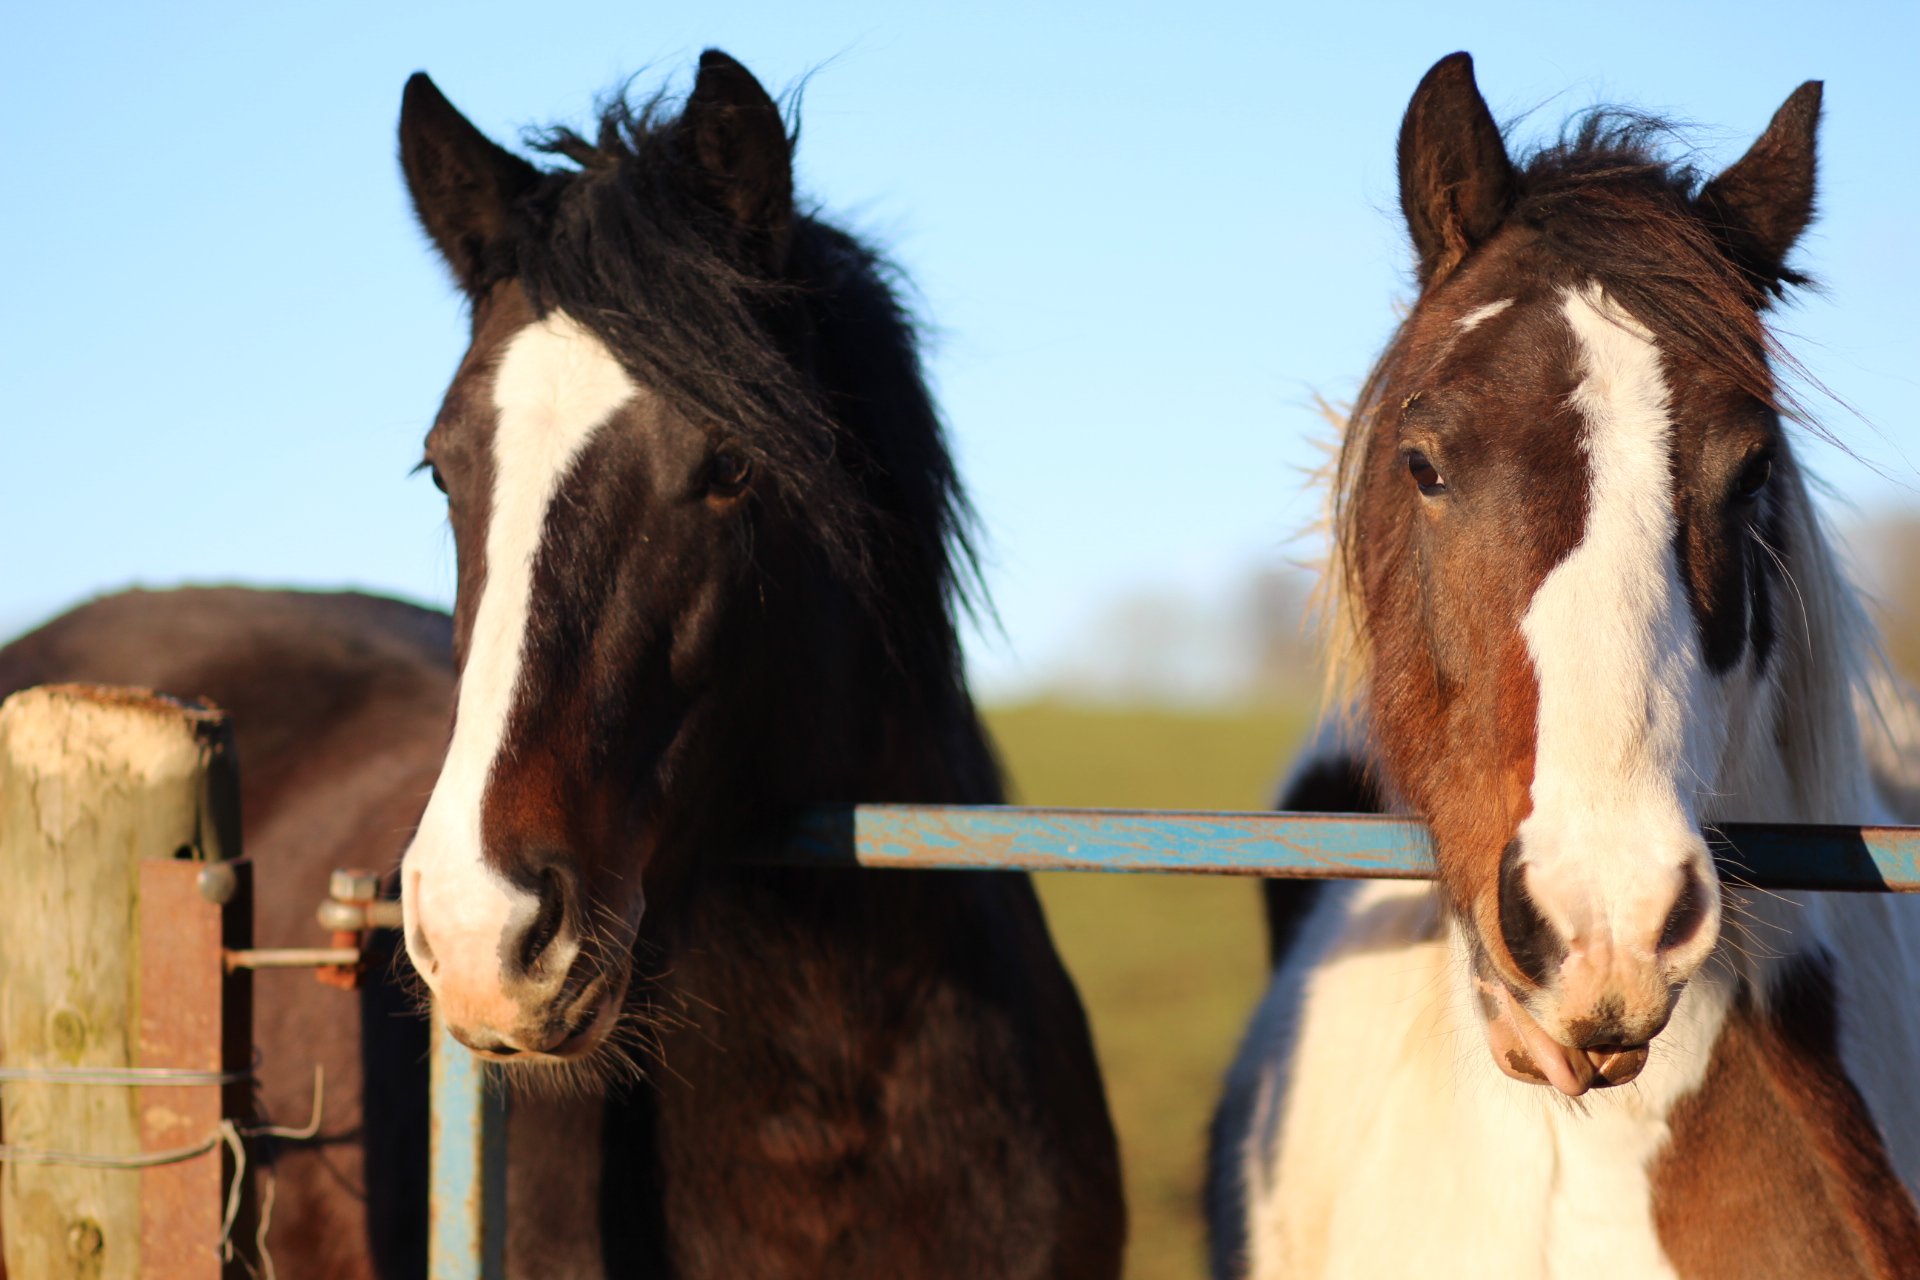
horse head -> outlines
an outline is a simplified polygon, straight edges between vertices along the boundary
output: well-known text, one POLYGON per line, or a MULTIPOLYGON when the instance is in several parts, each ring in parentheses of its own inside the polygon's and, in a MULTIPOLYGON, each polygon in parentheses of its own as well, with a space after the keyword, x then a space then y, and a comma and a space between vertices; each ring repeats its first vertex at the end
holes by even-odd
POLYGON ((487 140, 421 74, 408 83, 400 129, 402 162, 420 221, 472 306, 472 340, 426 442, 424 465, 445 493, 458 559, 455 632, 460 681, 450 749, 403 867, 407 950, 453 1034, 483 1055, 526 1062, 591 1057, 619 1024, 643 912, 694 874, 702 859, 787 803, 845 795, 847 772, 883 750, 861 700, 887 698, 898 708, 958 682, 947 590, 964 508, 918 368, 912 335, 871 255, 848 236, 795 210, 787 130, 777 105, 737 61, 709 50, 680 113, 611 107, 594 141, 556 130, 537 145, 573 164, 543 169, 487 140))
POLYGON ((1363 391, 1343 446, 1335 514, 1338 566, 1364 711, 1384 782, 1431 826, 1439 877, 1481 999, 1489 1046, 1506 1074, 1574 1094, 1635 1078, 1688 981, 1716 950, 1724 896, 1702 827, 1717 817, 1765 818, 1791 791, 1776 740, 1792 541, 1808 501, 1783 426, 1763 308, 1795 276, 1785 258, 1812 215, 1819 84, 1802 85, 1743 159, 1706 183, 1653 155, 1651 121, 1596 112, 1561 142, 1517 164, 1476 87, 1469 57, 1457 53, 1431 69, 1408 106, 1398 144, 1400 200, 1418 262, 1419 298, 1363 391))

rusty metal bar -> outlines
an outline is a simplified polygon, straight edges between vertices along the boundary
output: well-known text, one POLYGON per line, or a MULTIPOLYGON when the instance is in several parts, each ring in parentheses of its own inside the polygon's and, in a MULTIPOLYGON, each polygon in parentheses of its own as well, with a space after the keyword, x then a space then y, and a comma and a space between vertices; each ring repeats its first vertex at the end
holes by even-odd
MULTIPOLYGON (((1424 826, 1394 817, 1289 813, 1178 812, 976 806, 861 805, 816 809, 804 815, 792 840, 753 859, 781 865, 1232 874, 1282 878, 1429 878, 1434 874, 1424 826)), ((1920 892, 1920 827, 1762 826, 1730 823, 1709 833, 1722 873, 1736 881, 1773 889, 1920 892)))
MULTIPOLYGON (((144 994, 139 1011, 139 1068, 227 1075, 229 1082, 222 1088, 185 1089, 140 1087, 138 1101, 143 1151, 175 1151, 220 1132, 223 1123, 251 1114, 251 975, 222 966, 223 953, 251 942, 252 912, 251 865, 242 859, 213 864, 198 860, 144 859, 139 866, 139 975, 144 994), (205 874, 211 865, 220 868, 218 878, 205 874)), ((189 1160, 158 1164, 140 1172, 142 1274, 235 1279, 247 1275, 245 1248, 254 1237, 250 1188, 239 1189, 240 1219, 225 1222, 231 1180, 252 1178, 223 1143, 189 1160)))
POLYGON ((282 948, 229 950, 223 959, 228 971, 243 970, 313 968, 327 966, 352 966, 361 963, 361 950, 356 947, 340 948, 282 948))

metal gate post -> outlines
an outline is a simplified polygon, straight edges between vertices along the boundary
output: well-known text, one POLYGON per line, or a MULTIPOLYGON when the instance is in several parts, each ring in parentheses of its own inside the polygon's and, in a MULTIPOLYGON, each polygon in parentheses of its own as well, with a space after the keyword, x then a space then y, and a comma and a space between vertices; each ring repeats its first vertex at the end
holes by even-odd
POLYGON ((486 1064, 453 1039, 436 1017, 434 1022, 431 1079, 430 1280, 505 1280, 507 1099, 503 1085, 489 1079, 486 1064))

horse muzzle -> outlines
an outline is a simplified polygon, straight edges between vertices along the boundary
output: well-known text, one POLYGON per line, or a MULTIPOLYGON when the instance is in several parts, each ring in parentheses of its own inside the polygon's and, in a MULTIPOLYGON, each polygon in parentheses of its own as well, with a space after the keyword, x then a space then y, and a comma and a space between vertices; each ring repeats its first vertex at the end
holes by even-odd
POLYGON ((522 883, 435 876, 433 860, 427 858, 402 870, 408 956, 432 995, 435 1011, 455 1039, 479 1055, 498 1061, 565 1061, 590 1055, 604 1043, 620 1019, 631 976, 631 948, 644 902, 638 893, 625 911, 583 908, 577 876, 547 873, 522 883), (590 915, 627 921, 623 928, 585 932, 575 922, 590 915))
POLYGON ((1489 1047, 1503 1074, 1524 1083, 1549 1085, 1568 1097, 1579 1097, 1590 1090, 1628 1083, 1637 1077, 1647 1062, 1650 1038, 1633 1044, 1600 1039, 1583 1046, 1568 1045, 1549 1035, 1503 981, 1476 973, 1474 981, 1481 998, 1489 1047))

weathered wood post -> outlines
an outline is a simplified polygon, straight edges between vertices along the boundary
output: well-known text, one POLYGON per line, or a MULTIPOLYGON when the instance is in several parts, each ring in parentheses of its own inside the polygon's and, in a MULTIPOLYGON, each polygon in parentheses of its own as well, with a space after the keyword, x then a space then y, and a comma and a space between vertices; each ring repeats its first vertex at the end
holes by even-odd
POLYGON ((25 690, 0 705, 0 999, 0 1126, 6 1157, 0 1188, 6 1270, 16 1278, 128 1280, 141 1276, 190 1279, 241 1275, 238 1252, 222 1263, 223 1233, 252 1243, 247 1177, 236 1176, 228 1118, 246 1116, 250 1049, 247 975, 226 973, 223 951, 248 945, 252 915, 245 866, 228 862, 238 854, 238 788, 229 727, 224 713, 140 691, 69 685, 25 690), (238 1221, 228 1221, 228 1191, 237 1195, 238 1221))

